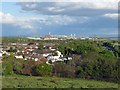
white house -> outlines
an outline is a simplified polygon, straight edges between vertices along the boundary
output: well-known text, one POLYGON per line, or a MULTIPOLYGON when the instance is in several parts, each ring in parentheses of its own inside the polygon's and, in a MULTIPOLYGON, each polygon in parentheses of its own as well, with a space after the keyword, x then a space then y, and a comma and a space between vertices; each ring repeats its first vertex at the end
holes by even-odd
POLYGON ((52 62, 59 61, 64 61, 60 58, 62 57, 63 57, 63 56, 60 51, 56 51, 57 55, 55 56, 48 56, 47 58, 48 62, 50 59, 52 62))
POLYGON ((68 57, 68 60, 72 60, 72 57, 68 57))
POLYGON ((52 51, 55 51, 57 49, 50 47, 48 48, 52 51))
POLYGON ((46 57, 52 54, 53 53, 45 53, 44 52, 43 57, 46 57))
POLYGON ((36 61, 38 61, 38 58, 33 59, 36 61))
POLYGON ((23 59, 23 55, 15 55, 15 58, 18 59, 23 59))
POLYGON ((48 56, 47 59, 50 60, 58 60, 59 58, 59 56, 48 56))

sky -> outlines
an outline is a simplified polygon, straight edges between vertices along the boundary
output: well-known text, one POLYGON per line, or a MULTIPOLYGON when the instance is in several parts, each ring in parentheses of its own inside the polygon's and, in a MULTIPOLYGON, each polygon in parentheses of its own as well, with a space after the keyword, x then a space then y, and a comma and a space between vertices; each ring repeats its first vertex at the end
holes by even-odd
POLYGON ((99 37, 117 37, 118 35, 118 0, 95 0, 91 0, 91 2, 88 0, 77 0, 75 1, 71 0, 68 2, 67 2, 64 0, 60 1, 58 0, 51 2, 48 1, 44 2, 39 0, 39 2, 35 1, 35 0, 31 2, 25 2, 25 0, 24 1, 16 2, 0 2, 0 6, 2 6, 2 10, 0 10, 0 27, 2 27, 1 32, 2 30, 2 36, 30 36, 37 37, 46 35, 50 32, 53 35, 69 35, 74 34, 77 36, 82 36, 80 37, 87 36, 93 36, 95 35, 99 37))

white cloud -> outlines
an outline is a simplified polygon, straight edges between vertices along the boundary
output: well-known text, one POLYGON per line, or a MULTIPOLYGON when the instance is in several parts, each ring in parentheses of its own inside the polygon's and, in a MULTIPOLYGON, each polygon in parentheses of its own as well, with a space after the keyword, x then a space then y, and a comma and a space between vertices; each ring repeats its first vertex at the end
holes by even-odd
POLYGON ((0 13, 0 18, 1 16, 0 20, 1 22, 6 23, 13 23, 15 18, 16 17, 14 17, 10 14, 9 13, 5 14, 1 12, 0 13))
POLYGON ((33 26, 31 25, 32 24, 27 21, 23 19, 18 18, 14 16, 9 13, 6 14, 2 12, 0 12, 0 18, 1 16, 0 21, 0 23, 7 24, 11 24, 16 26, 20 26, 21 28, 28 29, 33 29, 33 26))
POLYGON ((61 6, 65 6, 63 7, 67 6, 71 6, 71 8, 85 8, 98 9, 118 9, 118 1, 117 0, 115 1, 116 0, 112 1, 108 0, 110 1, 102 0, 103 1, 98 0, 100 1, 94 0, 90 1, 92 0, 88 1, 90 0, 84 1, 86 0, 76 1, 74 2, 75 1, 71 0, 72 2, 62 2, 62 1, 60 2, 56 2, 56 5, 61 6))
POLYGON ((61 12, 65 10, 66 9, 61 9, 58 7, 48 7, 49 12, 50 11, 57 12, 61 12))
POLYGON ((59 25, 67 25, 73 23, 77 22, 75 21, 77 20, 73 17, 65 16, 66 15, 62 16, 60 15, 50 16, 46 15, 45 17, 44 15, 44 24, 49 25, 56 25, 54 24, 59 25))
POLYGON ((103 16, 113 19, 118 19, 118 14, 116 13, 111 13, 107 14, 103 15, 103 16))
POLYGON ((42 26, 52 25, 50 26, 61 25, 70 25, 76 23, 83 23, 87 21, 89 19, 86 17, 75 17, 64 15, 42 15, 31 17, 32 16, 24 17, 19 17, 19 18, 14 16, 9 13, 6 14, 2 12, 0 12, 0 18, 1 16, 0 23, 14 25, 14 26, 18 26, 24 29, 28 29, 34 31, 35 33, 35 29, 40 28, 44 27, 42 26))

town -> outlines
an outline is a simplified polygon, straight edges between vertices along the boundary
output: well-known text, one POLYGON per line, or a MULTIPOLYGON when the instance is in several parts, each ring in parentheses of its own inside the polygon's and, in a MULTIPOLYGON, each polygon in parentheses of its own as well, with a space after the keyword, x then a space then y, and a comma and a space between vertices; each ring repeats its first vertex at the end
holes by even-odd
MULTIPOLYGON (((30 60, 41 62, 46 62, 48 64, 53 63, 57 61, 63 61, 63 62, 67 60, 72 60, 72 57, 67 57, 62 54, 58 49, 56 46, 56 43, 50 43, 46 42, 41 45, 39 43, 33 42, 25 42, 27 43, 20 42, 16 42, 14 43, 7 43, 9 44, 4 43, 0 45, 0 57, 2 58, 8 56, 12 55, 11 54, 17 59, 30 60)), ((37 41, 36 40, 44 41, 55 40, 55 41, 58 40, 58 41, 75 40, 79 39, 81 40, 85 40, 100 41, 107 41, 107 39, 100 38, 94 37, 90 38, 92 37, 83 37, 79 38, 74 35, 72 35, 72 34, 68 36, 62 35, 51 35, 49 32, 49 34, 39 38, 29 37, 26 38, 28 39, 37 41)))
POLYGON ((74 39, 75 41, 75 39, 88 40, 94 40, 99 39, 95 36, 97 35, 93 35, 92 37, 79 37, 75 35, 77 34, 64 35, 52 35, 49 31, 48 35, 46 35, 42 37, 27 37, 28 39, 39 40, 67 40, 74 39))
MULTIPOLYGON (((23 42, 19 43, 15 42, 17 43, 1 44, 0 47, 0 57, 2 58, 8 56, 10 56, 12 54, 14 57, 15 58, 17 59, 30 60, 41 62, 46 62, 48 64, 53 63, 57 61, 63 61, 63 62, 67 60, 72 60, 72 57, 69 57, 63 56, 63 54, 57 49, 56 44, 52 43, 46 43, 48 42, 42 43, 44 44, 40 46, 39 43, 34 42, 30 42, 24 43, 23 42), (12 52, 14 53, 11 53, 12 52)), ((49 33, 49 34, 44 36, 40 38, 27 37, 27 39, 34 40, 41 40, 45 41, 52 40, 72 40, 70 39, 74 40, 78 39, 85 40, 98 40, 98 38, 94 38, 84 37, 78 38, 74 36, 76 35, 72 35, 68 36, 62 35, 55 36, 54 34, 54 36, 49 33)))
POLYGON ((32 60, 41 62, 45 62, 49 64, 50 61, 52 61, 52 63, 56 61, 62 61, 69 60, 73 59, 71 57, 67 57, 67 58, 63 56, 61 52, 57 50, 57 47, 56 49, 55 44, 49 43, 44 43, 43 47, 40 47, 44 49, 43 50, 39 50, 39 44, 37 43, 11 43, 7 45, 3 45, 1 51, 1 56, 3 57, 10 56, 12 54, 14 55, 14 58, 19 59, 28 60, 32 60), (13 53, 11 53, 12 51, 13 53))

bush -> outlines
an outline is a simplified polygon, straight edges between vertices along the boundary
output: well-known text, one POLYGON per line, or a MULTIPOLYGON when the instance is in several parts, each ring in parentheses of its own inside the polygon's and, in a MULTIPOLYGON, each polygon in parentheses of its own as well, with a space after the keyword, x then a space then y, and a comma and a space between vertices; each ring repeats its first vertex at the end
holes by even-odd
POLYGON ((31 59, 29 62, 29 60, 25 62, 24 62, 22 70, 22 74, 25 75, 34 75, 33 67, 36 65, 35 61, 31 61, 31 59))
POLYGON ((50 76, 52 75, 52 66, 45 63, 41 63, 43 64, 39 64, 34 67, 34 72, 35 70, 36 75, 45 76, 51 75, 50 76))
POLYGON ((21 62, 18 61, 14 62, 13 66, 14 64, 13 69, 16 74, 22 74, 23 64, 22 62, 21 62))
POLYGON ((7 61, 5 60, 2 64, 2 74, 5 75, 12 75, 14 73, 13 70, 13 63, 11 61, 7 61))
POLYGON ((71 78, 75 77, 75 67, 73 66, 72 65, 69 61, 69 64, 66 64, 62 62, 55 62, 54 65, 53 69, 54 67, 54 74, 57 76, 63 77, 67 77, 71 78))
POLYGON ((112 81, 117 82, 119 81, 118 72, 119 71, 118 64, 117 60, 109 60, 102 58, 100 58, 96 60, 85 59, 82 61, 80 63, 76 68, 76 76, 79 78, 94 79, 99 80, 112 81))

